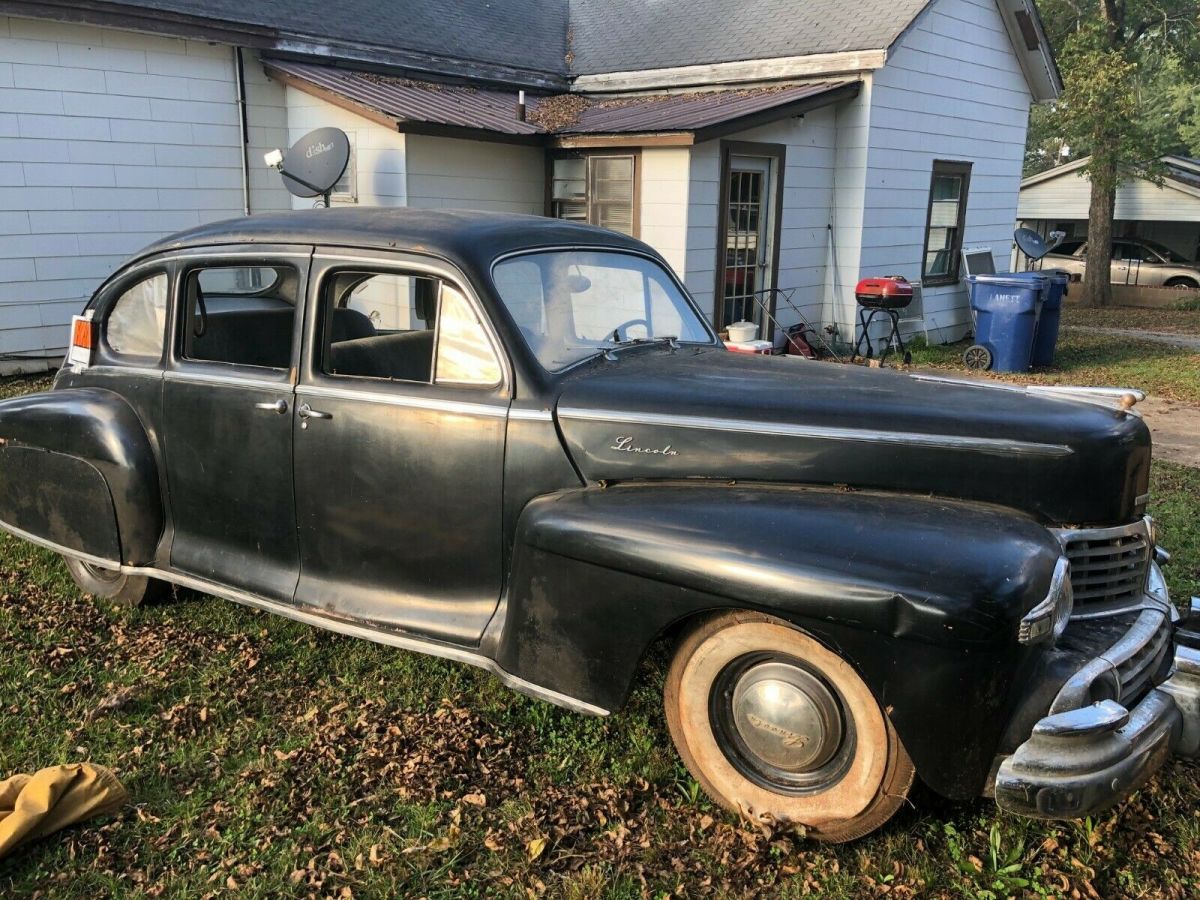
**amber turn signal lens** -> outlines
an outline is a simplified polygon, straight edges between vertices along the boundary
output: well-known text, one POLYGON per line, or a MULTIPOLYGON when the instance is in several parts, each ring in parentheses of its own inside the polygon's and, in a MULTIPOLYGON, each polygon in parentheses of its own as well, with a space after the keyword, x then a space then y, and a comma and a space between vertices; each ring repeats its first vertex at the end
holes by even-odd
POLYGON ((93 345, 93 324, 89 321, 77 318, 74 322, 72 341, 72 346, 84 349, 92 349, 93 345))

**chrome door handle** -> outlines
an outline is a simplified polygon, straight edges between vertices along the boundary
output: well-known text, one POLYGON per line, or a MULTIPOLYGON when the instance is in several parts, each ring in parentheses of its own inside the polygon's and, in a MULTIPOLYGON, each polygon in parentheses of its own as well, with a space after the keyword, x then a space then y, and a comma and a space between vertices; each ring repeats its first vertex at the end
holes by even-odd
POLYGON ((302 403, 298 409, 298 413, 301 418, 326 419, 331 419, 333 414, 313 409, 306 403, 302 403))
POLYGON ((281 415, 287 413, 289 407, 287 401, 283 399, 272 401, 255 403, 255 408, 274 412, 281 415))

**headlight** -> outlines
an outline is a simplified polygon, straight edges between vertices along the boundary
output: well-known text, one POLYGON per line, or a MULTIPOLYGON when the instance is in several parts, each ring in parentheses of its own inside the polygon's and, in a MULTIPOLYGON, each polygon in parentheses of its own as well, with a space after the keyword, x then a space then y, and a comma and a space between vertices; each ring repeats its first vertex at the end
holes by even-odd
POLYGON ((1019 629, 1018 638, 1021 643, 1033 643, 1049 637, 1056 639, 1065 631, 1073 609, 1073 597, 1070 576, 1070 562, 1065 556, 1059 558, 1053 573, 1049 590, 1045 598, 1032 609, 1022 618, 1019 629))

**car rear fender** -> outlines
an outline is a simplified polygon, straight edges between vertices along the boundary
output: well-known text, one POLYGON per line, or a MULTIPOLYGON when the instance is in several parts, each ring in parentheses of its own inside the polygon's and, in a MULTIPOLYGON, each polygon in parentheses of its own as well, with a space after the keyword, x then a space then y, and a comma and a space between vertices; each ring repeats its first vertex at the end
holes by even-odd
POLYGON ((530 502, 518 525, 511 578, 495 652, 501 667, 519 677, 608 710, 623 704, 647 647, 672 626, 704 612, 742 608, 780 616, 818 638, 854 665, 891 718, 923 776, 946 796, 979 796, 1015 694, 1017 671, 1031 654, 1015 640, 1021 615, 1046 595, 1060 550, 1051 533, 1028 517, 1000 508, 919 497, 794 488, 648 484, 565 491, 530 502))
POLYGON ((30 539, 104 562, 143 565, 150 564, 165 521, 154 452, 141 422, 130 404, 117 393, 97 388, 67 388, 0 401, 0 523, 30 539))

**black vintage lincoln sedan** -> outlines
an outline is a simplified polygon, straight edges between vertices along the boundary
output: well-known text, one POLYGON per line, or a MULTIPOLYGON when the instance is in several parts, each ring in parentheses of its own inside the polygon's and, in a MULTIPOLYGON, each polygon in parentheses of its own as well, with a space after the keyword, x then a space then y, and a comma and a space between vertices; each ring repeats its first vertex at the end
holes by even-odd
POLYGON ((0 525, 59 553, 85 592, 131 605, 171 582, 350 635, 479 665, 516 689, 581 712, 603 715, 620 708, 650 644, 669 640, 672 656, 665 688, 666 722, 685 763, 715 800, 753 820, 799 824, 820 840, 847 841, 881 826, 904 801, 916 777, 949 799, 993 795, 1004 809, 1063 819, 1096 813, 1142 783, 1173 753, 1196 754, 1200 735, 1200 636, 1167 598, 1153 521, 1145 517, 1151 441, 1130 392, 1015 388, 728 352, 671 270, 647 245, 614 233, 548 219, 463 212, 364 209, 290 212, 207 225, 153 244, 112 275, 73 323, 70 356, 49 392, 0 402, 0 525))

